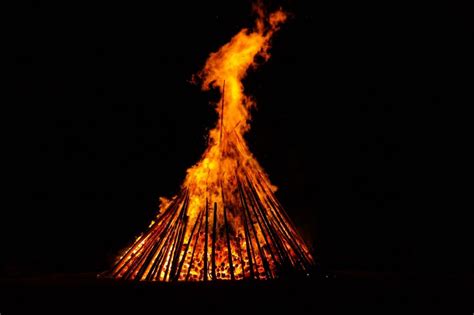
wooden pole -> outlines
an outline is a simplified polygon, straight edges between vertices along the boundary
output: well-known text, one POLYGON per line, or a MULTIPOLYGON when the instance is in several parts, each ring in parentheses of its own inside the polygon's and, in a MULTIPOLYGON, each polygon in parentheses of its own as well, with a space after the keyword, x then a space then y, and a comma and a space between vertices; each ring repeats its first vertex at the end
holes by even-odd
POLYGON ((179 280, 179 276, 181 272, 183 265, 186 260, 188 251, 192 241, 196 228, 198 225, 200 221, 201 213, 200 213, 194 224, 187 242, 186 248, 177 271, 175 275, 175 279, 173 280, 179 280))
POLYGON ((222 98, 221 107, 221 113, 220 130, 220 144, 222 143, 223 129, 224 116, 224 112, 225 94, 225 81, 224 79, 223 86, 222 98))
POLYGON ((246 243, 246 248, 249 266, 250 275, 251 279, 255 278, 253 263, 253 250, 251 242, 247 219, 246 211, 247 205, 243 195, 241 184, 239 179, 239 188, 242 206, 243 206, 244 224, 244 232, 246 243))
POLYGON ((214 202, 213 225, 212 242, 212 254, 211 252, 212 258, 212 279, 215 280, 217 279, 216 274, 216 268, 215 251, 216 247, 217 219, 217 204, 218 203, 214 202))
POLYGON ((194 244, 192 253, 187 273, 185 280, 186 281, 188 281, 192 267, 193 259, 194 261, 194 256, 197 245, 200 235, 200 233, 202 225, 202 216, 203 215, 199 216, 199 222, 200 220, 199 226, 194 244))
POLYGON ((227 207, 224 206, 224 218, 226 235, 228 251, 229 269, 230 267, 231 280, 235 280, 234 270, 232 257, 231 244, 230 239, 230 235, 227 217, 227 207))
POLYGON ((205 220, 205 240, 204 259, 204 281, 207 281, 208 279, 208 200, 206 197, 206 201, 205 220))

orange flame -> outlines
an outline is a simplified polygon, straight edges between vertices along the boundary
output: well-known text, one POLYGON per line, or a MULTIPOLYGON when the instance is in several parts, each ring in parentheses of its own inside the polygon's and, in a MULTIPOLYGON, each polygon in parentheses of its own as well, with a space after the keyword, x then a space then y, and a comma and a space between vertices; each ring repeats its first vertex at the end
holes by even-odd
MULTIPOLYGON (((254 31, 243 29, 216 52, 211 54, 199 76, 202 80, 202 87, 204 91, 212 87, 221 90, 221 98, 216 109, 219 116, 219 120, 215 128, 210 131, 210 143, 200 162, 188 169, 183 188, 190 188, 199 190, 191 201, 191 209, 194 204, 198 205, 202 203, 208 192, 213 193, 217 196, 221 195, 219 184, 220 180, 227 182, 231 179, 225 176, 232 176, 238 166, 237 163, 250 163, 257 167, 257 162, 248 149, 243 137, 244 133, 249 130, 250 110, 254 104, 253 100, 244 94, 244 89, 242 81, 250 67, 256 66, 255 58, 258 54, 266 59, 270 57, 268 51, 270 38, 278 28, 279 24, 285 21, 286 15, 281 9, 271 14, 267 21, 264 18, 261 7, 258 7, 259 17, 254 31), (236 152, 223 148, 221 144, 230 138, 240 145, 240 150, 236 152), (264 29, 265 21, 269 24, 268 30, 264 29), (235 152, 242 156, 235 156, 235 152)), ((258 170, 264 171, 258 166, 258 170)))
POLYGON ((245 95, 242 80, 250 67, 256 67, 256 56, 261 56, 265 60, 269 59, 270 38, 286 19, 286 15, 281 9, 265 17, 262 7, 255 7, 258 17, 253 30, 243 29, 216 52, 212 53, 198 76, 202 81, 202 89, 218 88, 221 93, 221 99, 215 108, 220 118, 215 127, 210 131, 208 147, 199 162, 187 170, 187 175, 181 188, 181 193, 170 200, 161 198, 160 213, 150 226, 148 231, 138 239, 119 260, 113 271, 114 277, 161 281, 184 280, 207 280, 252 278, 261 279, 275 278, 283 265, 291 265, 301 270, 307 270, 313 261, 308 249, 273 194, 276 189, 270 182, 266 174, 249 150, 243 136, 249 130, 250 110, 254 105, 252 99, 245 95))

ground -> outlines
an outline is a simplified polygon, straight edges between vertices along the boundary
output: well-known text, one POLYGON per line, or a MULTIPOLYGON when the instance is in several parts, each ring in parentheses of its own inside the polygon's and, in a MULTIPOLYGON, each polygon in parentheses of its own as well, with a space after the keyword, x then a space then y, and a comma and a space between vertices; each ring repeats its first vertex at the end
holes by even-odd
POLYGON ((473 277, 462 275, 420 275, 352 272, 330 272, 317 275, 312 278, 258 282, 180 283, 176 284, 124 282, 107 279, 97 279, 94 273, 88 273, 72 275, 56 274, 17 279, 1 279, 0 314, 143 314, 156 314, 170 311, 174 314, 211 313, 261 314, 278 313, 288 314, 344 313, 358 313, 362 310, 367 311, 374 311, 379 314, 394 313, 410 313, 429 314, 438 313, 453 314, 457 313, 470 314, 474 311, 473 294, 473 277))

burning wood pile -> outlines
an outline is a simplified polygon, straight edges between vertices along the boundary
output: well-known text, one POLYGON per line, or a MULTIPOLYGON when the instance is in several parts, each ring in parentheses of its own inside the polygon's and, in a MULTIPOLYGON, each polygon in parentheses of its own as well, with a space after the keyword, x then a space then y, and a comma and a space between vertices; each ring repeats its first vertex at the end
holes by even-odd
POLYGON ((210 132, 208 146, 200 161, 189 169, 179 194, 170 199, 161 198, 160 211, 147 230, 125 251, 107 275, 114 278, 150 281, 192 281, 266 279, 278 278, 284 268, 307 273, 313 264, 313 259, 307 247, 274 194, 276 187, 271 184, 267 175, 249 150, 243 135, 249 130, 250 110, 254 105, 253 100, 244 94, 242 81, 248 69, 256 66, 255 57, 259 56, 266 60, 270 57, 268 52, 270 39, 281 23, 286 20, 286 14, 281 9, 265 16, 262 8, 256 8, 258 16, 254 30, 243 29, 216 52, 210 55, 203 70, 195 77, 201 81, 203 89, 218 88, 221 93, 221 99, 215 106, 220 119, 210 132))

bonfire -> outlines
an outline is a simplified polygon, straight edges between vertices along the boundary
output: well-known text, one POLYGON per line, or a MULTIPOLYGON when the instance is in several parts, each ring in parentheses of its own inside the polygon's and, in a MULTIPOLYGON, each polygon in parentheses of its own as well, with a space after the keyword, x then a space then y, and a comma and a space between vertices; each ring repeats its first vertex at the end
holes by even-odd
POLYGON ((243 136, 250 128, 250 111, 255 105, 254 100, 245 94, 242 82, 249 68, 257 66, 256 57, 264 61, 269 59, 270 40, 288 16, 281 9, 266 15, 261 7, 256 7, 257 18, 253 29, 244 28, 217 51, 210 54, 203 69, 194 78, 202 84, 202 90, 216 89, 220 90, 220 101, 214 105, 219 117, 214 128, 209 132, 208 145, 199 162, 187 170, 187 174, 178 194, 169 199, 161 198, 158 213, 145 232, 141 235, 123 252, 107 275, 117 279, 129 279, 147 281, 201 281, 253 279, 262 280, 278 278, 286 269, 308 274, 314 263, 310 251, 282 206, 275 197, 276 187, 271 184, 268 176, 252 154, 243 136))

